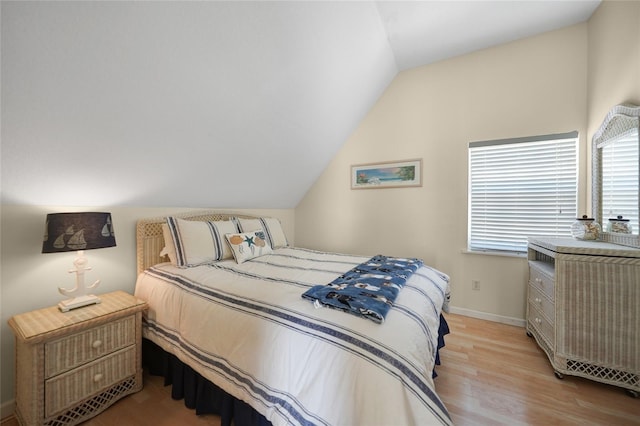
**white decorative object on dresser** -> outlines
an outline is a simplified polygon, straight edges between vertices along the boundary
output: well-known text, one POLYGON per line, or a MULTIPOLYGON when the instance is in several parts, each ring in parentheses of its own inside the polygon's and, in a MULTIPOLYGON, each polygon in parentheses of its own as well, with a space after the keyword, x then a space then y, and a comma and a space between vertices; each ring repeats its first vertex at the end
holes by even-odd
POLYGON ((640 249, 598 241, 583 241, 567 238, 529 238, 528 252, 529 272, 526 330, 529 336, 533 336, 549 358, 557 377, 562 378, 564 374, 574 375, 625 388, 630 395, 637 397, 640 392, 640 249))
POLYGON ((82 422, 96 415, 124 396, 142 390, 141 345, 141 323, 142 311, 147 307, 146 303, 125 292, 117 291, 101 296, 101 303, 63 313, 56 306, 13 316, 8 322, 16 335, 16 404, 15 415, 21 425, 70 425, 82 422))

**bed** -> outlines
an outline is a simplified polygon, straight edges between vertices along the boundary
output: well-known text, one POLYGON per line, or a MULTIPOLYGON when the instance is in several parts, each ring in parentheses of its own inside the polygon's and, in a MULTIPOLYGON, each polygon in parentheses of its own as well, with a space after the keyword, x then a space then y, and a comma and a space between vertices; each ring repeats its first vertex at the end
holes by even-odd
POLYGON ((304 299, 301 295, 314 286, 324 285, 370 261, 372 257, 323 252, 289 246, 277 219, 211 212, 196 212, 160 218, 140 219, 137 225, 137 258, 138 274, 134 295, 150 304, 143 321, 144 347, 159 351, 162 358, 144 356, 153 365, 162 364, 165 376, 177 391, 172 391, 173 397, 185 397, 185 404, 198 412, 222 411, 222 423, 356 425, 452 424, 447 410, 435 391, 433 376, 442 337, 448 331, 442 313, 448 302, 448 276, 423 264, 409 277, 381 323, 304 299), (238 254, 231 242, 234 232, 253 240, 238 254), (181 376, 196 376, 195 383, 181 376))

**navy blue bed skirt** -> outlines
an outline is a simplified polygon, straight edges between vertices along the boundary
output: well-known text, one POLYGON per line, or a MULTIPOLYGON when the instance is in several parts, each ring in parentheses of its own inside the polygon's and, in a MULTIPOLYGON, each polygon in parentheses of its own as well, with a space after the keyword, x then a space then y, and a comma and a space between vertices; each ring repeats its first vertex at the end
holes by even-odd
MULTIPOLYGON (((183 399, 186 407, 195 410, 195 415, 208 414, 215 414, 221 416, 221 426, 231 426, 232 422, 236 426, 265 426, 271 424, 267 419, 247 404, 231 396, 218 387, 207 380, 189 366, 181 362, 177 357, 164 351, 149 340, 143 339, 142 351, 143 363, 144 368, 152 375, 163 376, 165 386, 171 385, 171 397, 176 400, 183 399)), ((441 314, 438 341, 438 351, 436 355, 436 365, 440 365, 439 349, 444 347, 444 336, 449 333, 449 328, 445 318, 441 314)), ((437 376, 434 368, 433 377, 437 376)))

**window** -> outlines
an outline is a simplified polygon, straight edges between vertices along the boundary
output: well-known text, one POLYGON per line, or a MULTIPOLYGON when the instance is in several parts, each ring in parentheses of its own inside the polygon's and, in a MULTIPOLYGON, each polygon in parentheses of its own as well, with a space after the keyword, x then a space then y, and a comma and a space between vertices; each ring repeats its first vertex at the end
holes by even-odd
POLYGON ((469 218, 468 247, 470 251, 493 251, 526 252, 528 236, 550 237, 571 237, 571 225, 577 217, 577 154, 578 132, 492 141, 473 142, 469 143, 469 218))

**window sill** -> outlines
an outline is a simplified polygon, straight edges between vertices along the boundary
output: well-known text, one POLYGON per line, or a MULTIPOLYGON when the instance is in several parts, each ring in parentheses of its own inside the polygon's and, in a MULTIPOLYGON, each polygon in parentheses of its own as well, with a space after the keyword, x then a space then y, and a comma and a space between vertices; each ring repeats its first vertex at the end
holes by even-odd
POLYGON ((527 252, 521 252, 499 251, 492 251, 488 250, 484 251, 476 250, 463 249, 461 252, 464 254, 477 255, 483 255, 494 256, 518 258, 527 258, 527 252))

